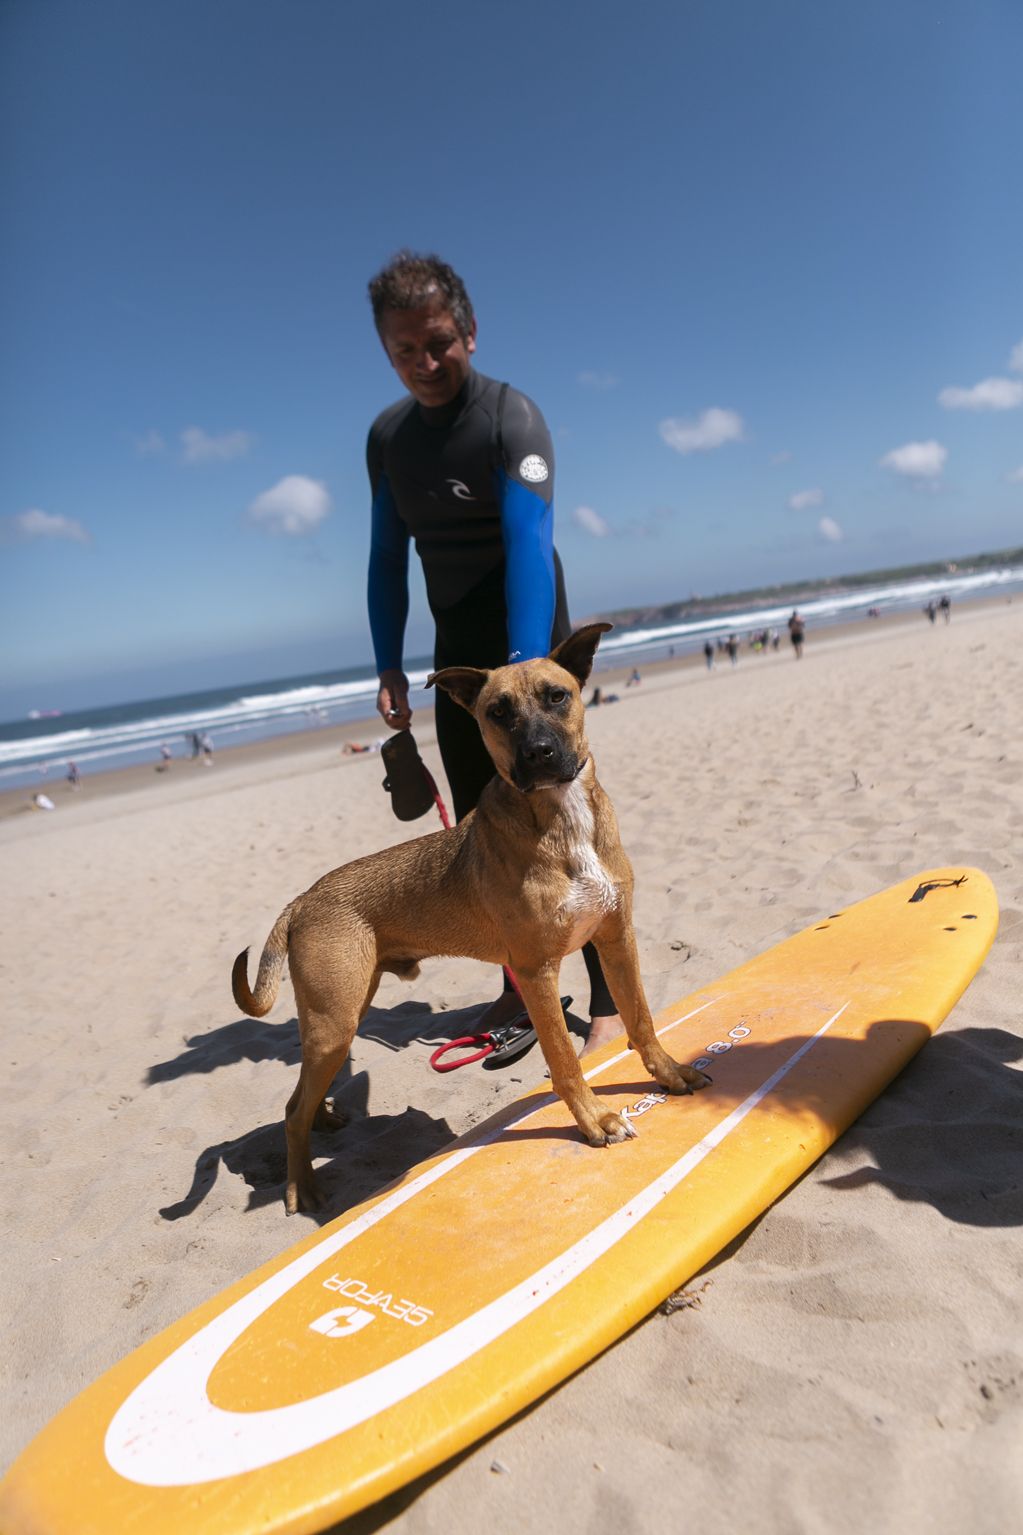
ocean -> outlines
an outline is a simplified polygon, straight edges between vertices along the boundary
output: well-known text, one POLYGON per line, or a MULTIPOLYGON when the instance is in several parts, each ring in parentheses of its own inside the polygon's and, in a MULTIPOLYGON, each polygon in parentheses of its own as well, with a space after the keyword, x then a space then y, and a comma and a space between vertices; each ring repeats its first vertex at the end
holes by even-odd
MULTIPOLYGON (((175 758, 192 755, 194 733, 206 733, 216 748, 368 718, 367 736, 375 738, 384 730, 375 717, 376 676, 364 667, 182 694, 0 724, 0 788, 44 787, 48 778, 62 777, 72 759, 83 773, 158 760, 164 743, 175 758)), ((795 587, 770 606, 743 606, 676 623, 613 632, 600 646, 597 671, 700 650, 707 639, 783 626, 796 603, 807 624, 809 645, 816 629, 865 617, 872 608, 883 614, 924 607, 929 600, 947 593, 952 600, 1023 592, 1023 567, 1014 566, 933 578, 880 583, 872 588, 842 589, 804 601, 795 587)), ((420 657, 408 664, 414 707, 431 702, 424 686, 431 662, 420 657)))

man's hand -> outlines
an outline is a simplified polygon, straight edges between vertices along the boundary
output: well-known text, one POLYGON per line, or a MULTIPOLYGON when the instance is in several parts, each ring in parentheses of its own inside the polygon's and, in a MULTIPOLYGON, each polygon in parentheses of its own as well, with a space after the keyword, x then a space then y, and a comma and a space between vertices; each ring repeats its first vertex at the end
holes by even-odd
POLYGON ((400 670, 389 670, 380 674, 380 683, 377 700, 377 711, 391 730, 405 730, 410 728, 412 714, 408 696, 409 686, 407 676, 400 670))

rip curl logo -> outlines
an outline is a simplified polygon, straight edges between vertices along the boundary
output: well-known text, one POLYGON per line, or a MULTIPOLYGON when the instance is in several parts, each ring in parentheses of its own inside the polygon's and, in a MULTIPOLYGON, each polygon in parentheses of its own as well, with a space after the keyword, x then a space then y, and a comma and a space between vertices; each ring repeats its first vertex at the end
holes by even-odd
POLYGON ((531 483, 541 483, 547 480, 549 476, 549 471, 547 463, 540 455, 532 454, 524 458, 519 467, 519 474, 522 479, 531 483))
POLYGON ((466 484, 456 479, 449 479, 445 482, 451 487, 452 493, 456 498, 466 501, 474 501, 477 499, 471 492, 466 484))

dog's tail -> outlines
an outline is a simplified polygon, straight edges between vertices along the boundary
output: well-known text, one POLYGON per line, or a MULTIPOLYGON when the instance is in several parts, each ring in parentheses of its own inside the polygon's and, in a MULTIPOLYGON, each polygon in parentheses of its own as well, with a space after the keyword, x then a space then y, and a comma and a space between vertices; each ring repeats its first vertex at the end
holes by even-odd
POLYGON ((253 990, 249 988, 247 970, 248 948, 238 955, 232 969, 232 993, 237 1006, 250 1017, 260 1018, 270 1011, 278 996, 281 978, 288 952, 288 935, 295 903, 291 902, 282 912, 271 930, 260 957, 256 984, 253 990))

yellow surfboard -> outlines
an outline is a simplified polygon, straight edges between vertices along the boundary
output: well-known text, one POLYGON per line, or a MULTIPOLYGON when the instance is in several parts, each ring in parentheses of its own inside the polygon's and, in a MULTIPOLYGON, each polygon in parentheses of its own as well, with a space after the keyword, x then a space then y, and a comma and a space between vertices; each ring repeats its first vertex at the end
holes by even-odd
POLYGON ((970 868, 927 872, 820 921, 659 1015, 657 1029, 670 1052, 711 1072, 714 1085, 692 1097, 670 1098, 645 1078, 635 1056, 615 1042, 586 1059, 586 1075, 600 1094, 630 1115, 638 1137, 600 1152, 585 1145, 564 1106, 543 1089, 528 1095, 411 1171, 392 1188, 315 1233, 138 1349, 67 1406, 23 1453, 0 1486, 0 1526, 6 1535, 107 1535, 128 1529, 159 1535, 242 1535, 312 1532, 364 1507, 472 1443, 591 1359, 659 1304, 785 1191, 865 1108, 937 1028, 978 969, 996 933, 997 900, 987 876, 970 868))

